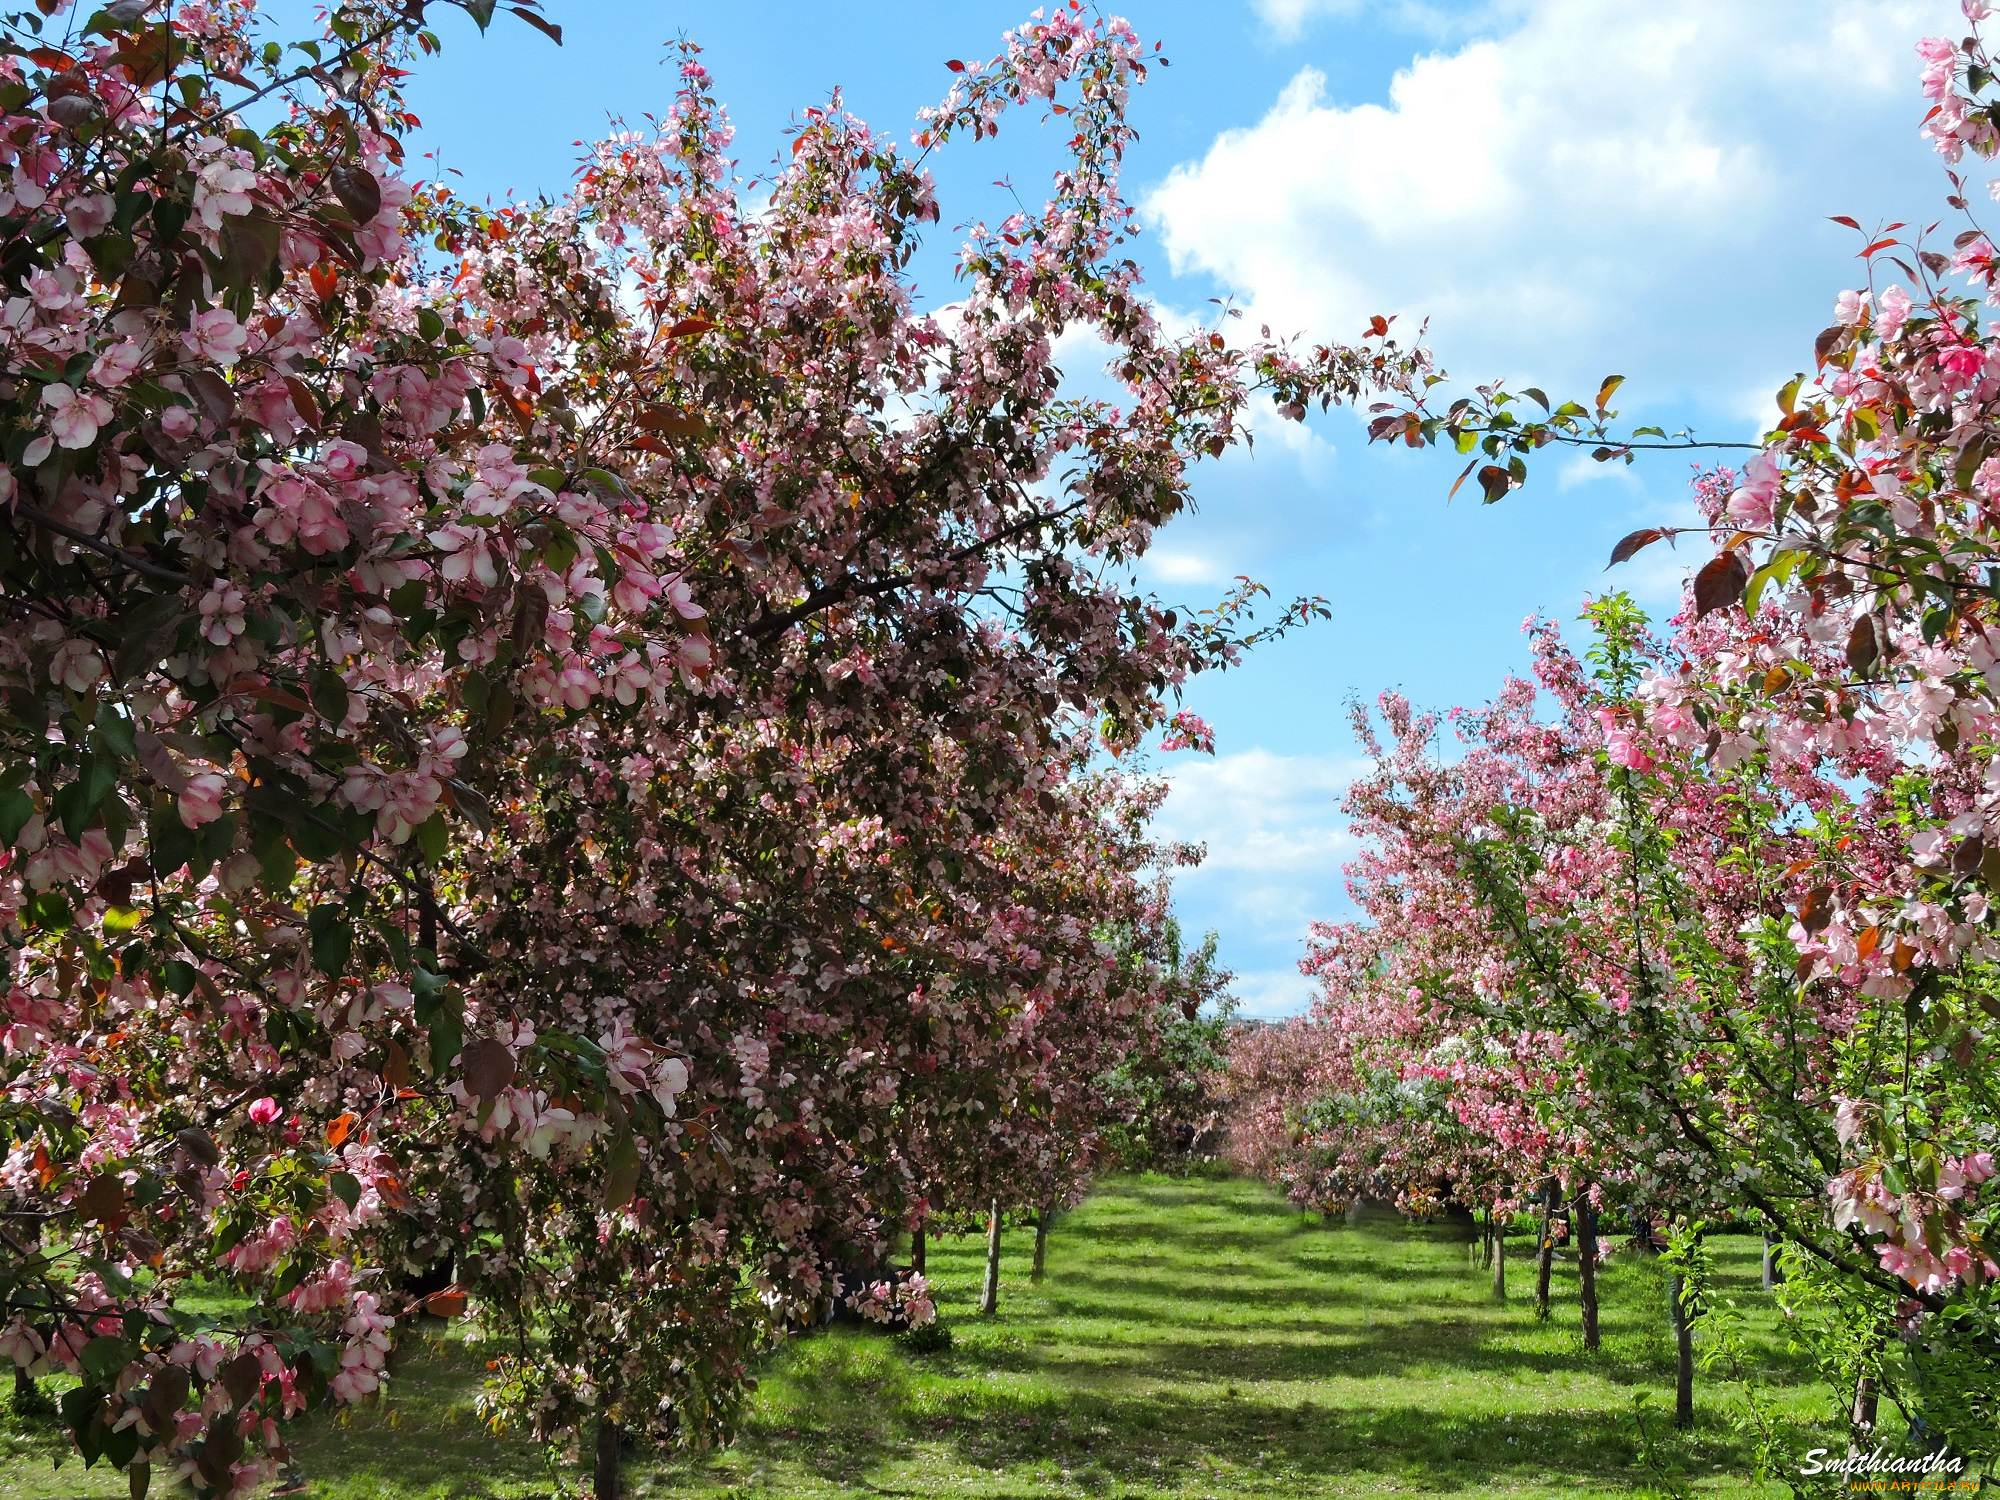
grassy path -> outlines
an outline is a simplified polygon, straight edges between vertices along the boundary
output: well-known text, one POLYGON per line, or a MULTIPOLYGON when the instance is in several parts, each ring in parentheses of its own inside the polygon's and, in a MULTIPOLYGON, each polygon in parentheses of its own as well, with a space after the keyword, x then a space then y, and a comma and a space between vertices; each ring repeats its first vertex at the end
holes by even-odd
MULTIPOLYGON (((1691 1495, 1754 1495, 1743 1446, 1727 1424, 1728 1389, 1706 1385, 1696 1432, 1674 1438, 1656 1413, 1671 1408, 1670 1361, 1659 1285, 1643 1261, 1616 1257, 1604 1276, 1604 1350, 1587 1357, 1575 1324, 1573 1263, 1558 1266, 1555 1317, 1537 1325, 1529 1309, 1533 1270, 1525 1237, 1513 1241, 1512 1299, 1497 1304, 1463 1244, 1439 1229, 1320 1227, 1251 1182, 1115 1180, 1056 1227, 1045 1283, 1028 1284, 1029 1233, 1009 1234, 1000 1317, 982 1321, 971 1314, 984 1246, 972 1238, 933 1249, 931 1269, 957 1340, 952 1352, 917 1358, 882 1336, 844 1329, 797 1342, 769 1364, 744 1441, 725 1454, 689 1464, 633 1463, 630 1490, 646 1497, 911 1497, 1461 1495, 1641 1495, 1657 1485, 1639 1459, 1632 1396, 1651 1390, 1662 1464, 1691 1495)), ((520 1500, 554 1493, 549 1475, 526 1445, 497 1442, 480 1431, 469 1410, 483 1360, 475 1343, 454 1342, 405 1366, 387 1406, 311 1425, 297 1445, 314 1500, 438 1499, 520 1500)), ((1715 1243, 1725 1291, 1746 1306, 1765 1370, 1802 1414, 1820 1410, 1807 1371, 1785 1355, 1768 1299, 1755 1289, 1756 1241, 1726 1238, 1715 1243)), ((106 1476, 9 1464, 0 1450, 0 1498, 122 1493, 106 1476)))

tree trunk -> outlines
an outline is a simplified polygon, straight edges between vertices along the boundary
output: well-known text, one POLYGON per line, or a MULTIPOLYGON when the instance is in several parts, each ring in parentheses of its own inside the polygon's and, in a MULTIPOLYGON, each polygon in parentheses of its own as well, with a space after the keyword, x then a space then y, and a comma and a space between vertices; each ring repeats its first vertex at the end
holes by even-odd
POLYGON ((1762 1286, 1765 1291, 1772 1291, 1783 1279, 1783 1273, 1778 1261, 1779 1242, 1767 1229, 1763 1236, 1762 1275, 1762 1286))
POLYGON ((910 1267, 913 1273, 919 1275, 926 1274, 926 1232, 922 1227, 913 1231, 911 1248, 910 1267))
POLYGON ((1598 1244, 1596 1210, 1585 1194, 1577 1194, 1577 1245, 1579 1276, 1579 1298, 1584 1345, 1587 1350, 1596 1351, 1600 1346, 1596 1277, 1598 1244))
POLYGON ((1872 1376, 1863 1373, 1858 1379, 1852 1411, 1852 1422, 1855 1427, 1865 1432, 1872 1432, 1876 1426, 1878 1415, 1878 1396, 1875 1382, 1872 1376))
POLYGON ((1866 1344, 1865 1363, 1857 1381, 1851 1413, 1852 1425, 1864 1432, 1872 1432, 1878 1423, 1878 1383, 1869 1370, 1880 1355, 1882 1344, 1878 1338, 1866 1344))
POLYGON ((1677 1428, 1686 1429, 1692 1427, 1694 1420, 1693 1391, 1694 1360, 1691 1324, 1683 1300, 1685 1285, 1683 1276, 1676 1274, 1669 1278, 1670 1319, 1675 1335, 1677 1350, 1676 1397, 1674 1423, 1677 1428))
POLYGON ((1043 1280, 1045 1269, 1046 1246, 1054 1210, 1053 1204, 1045 1203, 1038 1213, 1031 1274, 1031 1281, 1038 1284, 1043 1280))
POLYGON ((1001 1250, 1002 1219, 999 1199, 995 1197, 990 1208, 986 1269, 979 1312, 983 1315, 990 1316, 997 1312, 1001 1250))
POLYGON ((1494 1219, 1493 1281, 1492 1286, 1494 1298, 1502 1299, 1506 1298, 1506 1222, 1496 1211, 1494 1219))
POLYGON ((620 1500, 620 1485, 621 1435, 616 1421, 607 1414, 600 1414, 596 1424, 593 1478, 593 1500, 620 1500))
POLYGON ((1480 1265, 1482 1269, 1490 1269, 1492 1265, 1495 1215, 1494 1210, 1489 1206, 1485 1216, 1480 1265))
POLYGON ((1557 1180, 1551 1176, 1545 1184, 1544 1201, 1538 1257, 1535 1309, 1537 1320, 1546 1320, 1549 1315, 1550 1293, 1555 1245, 1554 1232, 1559 1190, 1557 1180))

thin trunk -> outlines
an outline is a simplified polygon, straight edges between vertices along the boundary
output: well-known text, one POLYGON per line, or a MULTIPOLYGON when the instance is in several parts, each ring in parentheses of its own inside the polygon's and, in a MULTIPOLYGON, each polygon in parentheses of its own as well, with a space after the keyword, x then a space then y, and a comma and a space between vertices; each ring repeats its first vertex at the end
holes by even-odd
POLYGON ((1779 1242, 1768 1230, 1763 1233, 1762 1286, 1765 1291, 1770 1291, 1783 1281, 1783 1273, 1778 1261, 1779 1242))
POLYGON ((1550 1293, 1555 1247, 1554 1231, 1560 1186, 1552 1176, 1546 1181, 1538 1258, 1535 1311, 1538 1320, 1546 1320, 1549 1315, 1550 1293))
POLYGON ((1493 1287, 1493 1296, 1500 1299, 1506 1298, 1506 1221, 1496 1213, 1494 1223, 1493 1287))
POLYGON ((982 1315, 991 1316, 997 1312, 1001 1250, 1001 1216, 1000 1201, 995 1197, 990 1208, 986 1270, 979 1311, 982 1315))
POLYGON ((1577 1197, 1579 1296, 1584 1345, 1587 1350, 1598 1350, 1600 1343, 1596 1275, 1598 1252, 1597 1220, 1595 1209, 1587 1197, 1580 1193, 1577 1197))
POLYGON ((1482 1269, 1490 1269, 1492 1264, 1495 1216, 1494 1211, 1490 1206, 1486 1213, 1483 1232, 1481 1263, 1482 1269))
POLYGON ((1694 1360, 1691 1323, 1683 1301, 1685 1285, 1683 1276, 1676 1274, 1670 1277, 1668 1287, 1670 1320, 1674 1331, 1677 1349, 1676 1397, 1674 1425, 1683 1430, 1692 1427, 1694 1420, 1693 1391, 1694 1360))
POLYGON ((1878 1416, 1878 1383, 1869 1370, 1880 1356, 1882 1345, 1880 1339, 1870 1340, 1866 1348, 1864 1367, 1858 1378, 1851 1413, 1853 1426, 1865 1432, 1872 1432, 1876 1427, 1878 1416))
POLYGON ((620 1482, 621 1435, 616 1421, 607 1414, 600 1414, 596 1424, 593 1481, 593 1500, 620 1500, 620 1482))
POLYGON ((1876 1426, 1878 1415, 1878 1395, 1875 1382, 1872 1376, 1864 1374, 1858 1379, 1852 1412, 1852 1422, 1855 1427, 1865 1432, 1872 1432, 1876 1426))
POLYGON ((1032 1282, 1039 1284, 1044 1278, 1046 1249, 1054 1208, 1052 1203, 1045 1203, 1038 1213, 1031 1274, 1032 1282))
POLYGON ((919 1228, 913 1231, 911 1251, 911 1271, 920 1276, 926 1273, 926 1234, 925 1229, 919 1228))

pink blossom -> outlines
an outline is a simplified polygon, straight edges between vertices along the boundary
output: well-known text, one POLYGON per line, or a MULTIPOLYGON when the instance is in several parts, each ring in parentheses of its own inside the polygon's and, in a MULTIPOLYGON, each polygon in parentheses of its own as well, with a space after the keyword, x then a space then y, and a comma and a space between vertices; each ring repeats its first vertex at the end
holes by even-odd
POLYGON ((267 1096, 253 1101, 248 1110, 249 1118, 259 1125, 269 1125, 278 1120, 282 1112, 275 1100, 267 1096))
POLYGON ((1885 341, 1895 339, 1913 310, 1913 303, 1908 293, 1899 285, 1892 285, 1880 297, 1880 311, 1875 324, 1877 333, 1885 341))
POLYGON ((178 813, 185 827, 195 828, 214 821, 222 815, 227 782, 223 776, 205 772, 189 776, 177 799, 178 813))
POLYGON ((42 389, 42 403, 51 410, 50 433, 63 448, 75 450, 88 447, 95 439, 101 427, 110 421, 113 413, 111 405, 101 397, 61 383, 51 383, 42 389))
POLYGON ((249 330, 239 323, 234 314, 224 308, 214 308, 196 315, 190 328, 183 336, 183 341, 190 352, 199 358, 208 359, 225 369, 235 364, 248 344, 249 330))

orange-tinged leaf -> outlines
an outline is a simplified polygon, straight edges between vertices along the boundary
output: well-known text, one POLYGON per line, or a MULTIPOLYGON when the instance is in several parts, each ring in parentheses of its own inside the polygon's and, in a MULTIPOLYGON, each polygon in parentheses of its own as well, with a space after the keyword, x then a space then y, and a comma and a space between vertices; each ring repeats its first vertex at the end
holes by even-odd
POLYGON ((357 1116, 349 1111, 337 1117, 327 1127, 327 1139, 330 1146, 338 1148, 344 1144, 352 1134, 357 1122, 357 1116))
POLYGON ((1871 925, 1860 934, 1857 940, 1857 950, 1858 960, 1865 963, 1878 950, 1882 935, 1879 925, 1871 925))

